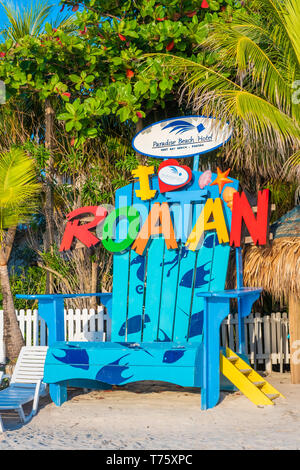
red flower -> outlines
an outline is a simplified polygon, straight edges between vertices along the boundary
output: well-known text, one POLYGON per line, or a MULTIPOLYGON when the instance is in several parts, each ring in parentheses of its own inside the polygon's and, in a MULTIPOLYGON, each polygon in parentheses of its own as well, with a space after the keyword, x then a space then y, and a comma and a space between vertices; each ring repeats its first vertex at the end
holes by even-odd
POLYGON ((157 21, 163 21, 167 18, 157 18, 157 21))
POLYGON ((74 12, 78 11, 79 7, 79 5, 74 5, 72 9, 72 12, 74 12))
POLYGON ((62 95, 67 97, 70 98, 71 97, 71 93, 67 92, 63 92, 65 93, 62 93, 62 95))
POLYGON ((85 33, 86 35, 87 29, 87 25, 86 27, 85 25, 84 30, 80 30, 80 34, 84 35, 85 33))
POLYGON ((5 57, 6 55, 6 53, 4 52, 0 52, 0 57, 5 57))
POLYGON ((119 33, 118 34, 118 35, 121 41, 125 42, 126 41, 126 37, 119 33))
POLYGON ((137 113, 136 111, 136 115, 138 118, 142 118, 143 117, 141 112, 139 110, 137 113))
POLYGON ((128 69, 126 71, 126 75, 128 79, 130 79, 134 76, 134 72, 132 70, 128 69))
POLYGON ((74 146, 75 142, 75 138, 73 137, 71 140, 70 144, 72 145, 70 146, 74 146))
POLYGON ((171 51, 173 48, 175 44, 173 39, 166 47, 167 52, 168 51, 171 51))
POLYGON ((207 1, 205 0, 203 0, 201 4, 201 8, 209 8, 209 5, 207 1))

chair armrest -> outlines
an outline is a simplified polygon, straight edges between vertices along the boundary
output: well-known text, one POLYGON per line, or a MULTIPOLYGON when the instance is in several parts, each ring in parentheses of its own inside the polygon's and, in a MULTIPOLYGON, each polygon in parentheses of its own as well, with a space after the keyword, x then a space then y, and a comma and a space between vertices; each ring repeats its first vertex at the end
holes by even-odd
POLYGON ((112 293, 100 293, 99 296, 101 304, 102 304, 105 306, 110 317, 112 317, 112 293))
POLYGON ((252 297, 257 295, 259 296, 263 289, 261 288, 243 287, 239 289, 235 289, 220 291, 214 291, 200 292, 195 295, 199 297, 216 298, 241 298, 252 297))

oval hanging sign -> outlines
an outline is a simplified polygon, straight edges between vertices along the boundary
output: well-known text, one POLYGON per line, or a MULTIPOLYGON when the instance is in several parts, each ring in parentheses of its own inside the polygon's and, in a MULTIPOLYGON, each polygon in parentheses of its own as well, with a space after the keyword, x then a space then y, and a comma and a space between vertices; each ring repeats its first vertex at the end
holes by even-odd
POLYGON ((185 116, 164 120, 153 124, 145 128, 136 135, 131 143, 134 150, 141 154, 157 158, 190 157, 199 154, 203 154, 214 150, 223 145, 230 139, 232 132, 228 124, 223 124, 214 118, 210 118, 203 116, 185 116))

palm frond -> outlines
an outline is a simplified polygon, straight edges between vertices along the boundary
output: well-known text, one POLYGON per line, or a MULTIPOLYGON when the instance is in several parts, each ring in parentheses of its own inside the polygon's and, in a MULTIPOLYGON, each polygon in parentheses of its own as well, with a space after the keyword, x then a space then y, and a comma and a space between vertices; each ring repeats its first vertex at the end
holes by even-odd
MULTIPOLYGON (((9 38, 16 42, 23 38, 25 35, 37 36, 43 32, 45 23, 48 21, 55 5, 47 0, 32 0, 29 5, 20 7, 19 2, 5 1, 0 1, 0 5, 4 8, 7 19, 7 25, 1 30, 5 38, 9 38)), ((50 21, 53 27, 59 27, 65 29, 72 30, 72 26, 74 15, 58 15, 54 21, 50 21)))
POLYGON ((34 161, 21 149, 15 148, 8 152, 0 154, 0 240, 4 230, 19 224, 27 222, 36 208, 37 202, 37 196, 40 190, 40 185, 37 181, 37 175, 34 161))
POLYGON ((238 160, 244 161, 251 170, 262 168, 265 174, 268 164, 272 170, 280 170, 286 161, 299 165, 300 131, 300 106, 293 97, 295 85, 300 78, 300 0, 253 0, 249 4, 249 10, 234 14, 232 21, 223 23, 219 21, 211 22, 209 36, 199 45, 208 52, 213 52, 219 60, 213 66, 207 67, 197 58, 193 60, 164 54, 156 56, 163 61, 163 66, 176 70, 181 77, 181 104, 184 100, 187 106, 192 108, 194 112, 221 118, 230 122, 234 129, 235 137, 229 144, 227 153, 235 164, 239 164, 238 160))

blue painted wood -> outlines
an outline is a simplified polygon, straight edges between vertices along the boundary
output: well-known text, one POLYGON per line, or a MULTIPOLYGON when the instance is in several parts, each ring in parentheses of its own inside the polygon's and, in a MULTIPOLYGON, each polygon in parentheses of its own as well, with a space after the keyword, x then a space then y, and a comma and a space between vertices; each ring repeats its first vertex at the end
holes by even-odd
MULTIPOLYGON (((125 253, 118 253, 113 256, 113 278, 112 315, 112 326, 111 341, 126 341, 127 335, 127 305, 129 280, 130 258, 130 251, 126 251, 125 253)), ((133 185, 131 184, 116 190, 115 203, 116 209, 122 207, 130 206, 132 203, 132 199, 133 185)))
MULTIPOLYGON (((164 256, 166 248, 164 238, 161 236, 154 238, 150 243, 147 254, 147 282, 145 300, 144 317, 143 340, 144 342, 155 341, 170 341, 164 335, 162 331, 159 330, 159 318, 161 302, 162 287, 162 283, 164 272, 164 256)), ((150 201, 150 211, 156 201, 157 202, 161 203, 165 201, 165 196, 159 193, 158 178, 152 178, 152 189, 157 189, 156 198, 150 201)))
MULTIPOLYGON (((147 261, 147 256, 141 256, 131 249, 130 255, 129 272, 128 300, 127 321, 127 332, 126 341, 142 341, 142 333, 144 321, 143 320, 143 311, 145 288, 146 269, 147 261), (129 326, 134 322, 134 329, 129 326)), ((141 228, 149 215, 149 201, 141 201, 141 199, 136 196, 136 190, 140 188, 139 182, 134 183, 132 202, 132 206, 139 210, 141 217, 141 228)), ((147 323, 147 317, 146 319, 146 325, 147 323)))
MULTIPOLYGON (((61 406, 63 403, 67 401, 67 388, 65 379, 61 379, 60 383, 49 383, 49 393, 52 400, 57 406, 61 406)), ((44 369, 47 370, 47 369, 48 368, 44 369)))
MULTIPOLYGON (((64 342, 63 321, 63 298, 73 296, 27 296, 27 298, 39 298, 40 312, 47 323, 50 331, 50 344, 45 367, 45 381, 50 384, 51 397, 58 406, 66 400, 66 387, 68 383, 89 384, 94 382, 119 385, 140 380, 163 380, 181 385, 202 387, 202 410, 215 406, 219 397, 220 381, 219 358, 219 330, 221 322, 229 312, 229 301, 232 296, 238 299, 242 318, 250 313, 252 303, 261 291, 245 288, 224 292, 227 267, 230 249, 229 244, 219 244, 214 231, 206 233, 203 244, 198 251, 192 252, 184 246, 187 236, 186 229, 189 225, 189 219, 180 220, 180 212, 185 202, 199 200, 192 207, 190 216, 193 227, 204 205, 206 197, 214 198, 219 197, 218 186, 213 186, 201 191, 198 185, 200 172, 194 170, 192 182, 182 191, 160 194, 157 176, 151 178, 151 187, 158 190, 156 196, 152 201, 142 201, 136 197, 134 183, 116 191, 116 208, 133 205, 142 209, 141 223, 144 222, 155 202, 168 202, 171 208, 172 218, 179 240, 177 250, 167 250, 163 236, 156 236, 149 244, 145 256, 141 257, 131 250, 114 255, 113 270, 113 294, 97 294, 112 313, 112 343, 88 343, 64 342)), ((231 211, 224 204, 224 210, 229 230, 231 211)), ((237 189, 239 183, 234 180, 230 185, 237 189)), ((118 235, 122 238, 122 230, 117 230, 118 235)))
POLYGON ((177 299, 173 335, 174 341, 188 340, 191 307, 193 295, 193 286, 186 286, 184 280, 187 276, 187 273, 191 273, 190 277, 193 284, 193 282, 197 257, 197 252, 188 251, 184 246, 181 246, 180 255, 179 280, 177 290, 177 299))
POLYGON ((64 381, 89 379, 117 385, 121 385, 140 380, 158 380, 174 382, 184 386, 194 385, 194 373, 196 356, 199 358, 199 344, 189 345, 185 343, 135 343, 105 343, 57 342, 52 347, 46 360, 45 375, 44 380, 48 383, 55 383, 64 381))
POLYGON ((247 288, 243 288, 238 290, 232 290, 216 292, 202 292, 196 295, 203 297, 204 301, 204 316, 202 352, 203 356, 202 369, 201 409, 205 410, 214 407, 219 402, 220 386, 220 367, 219 363, 220 345, 220 337, 219 332, 221 323, 229 313, 230 307, 230 298, 237 298, 241 300, 242 313, 243 317, 249 315, 254 301, 258 299, 261 293, 262 289, 247 288))
MULTIPOLYGON (((244 319, 242 316, 242 308, 240 298, 237 299, 238 313, 238 350, 240 354, 245 353, 245 334, 244 319)), ((235 249, 236 261, 236 267, 237 285, 237 289, 241 289, 243 286, 243 271, 242 250, 241 246, 235 249)))

